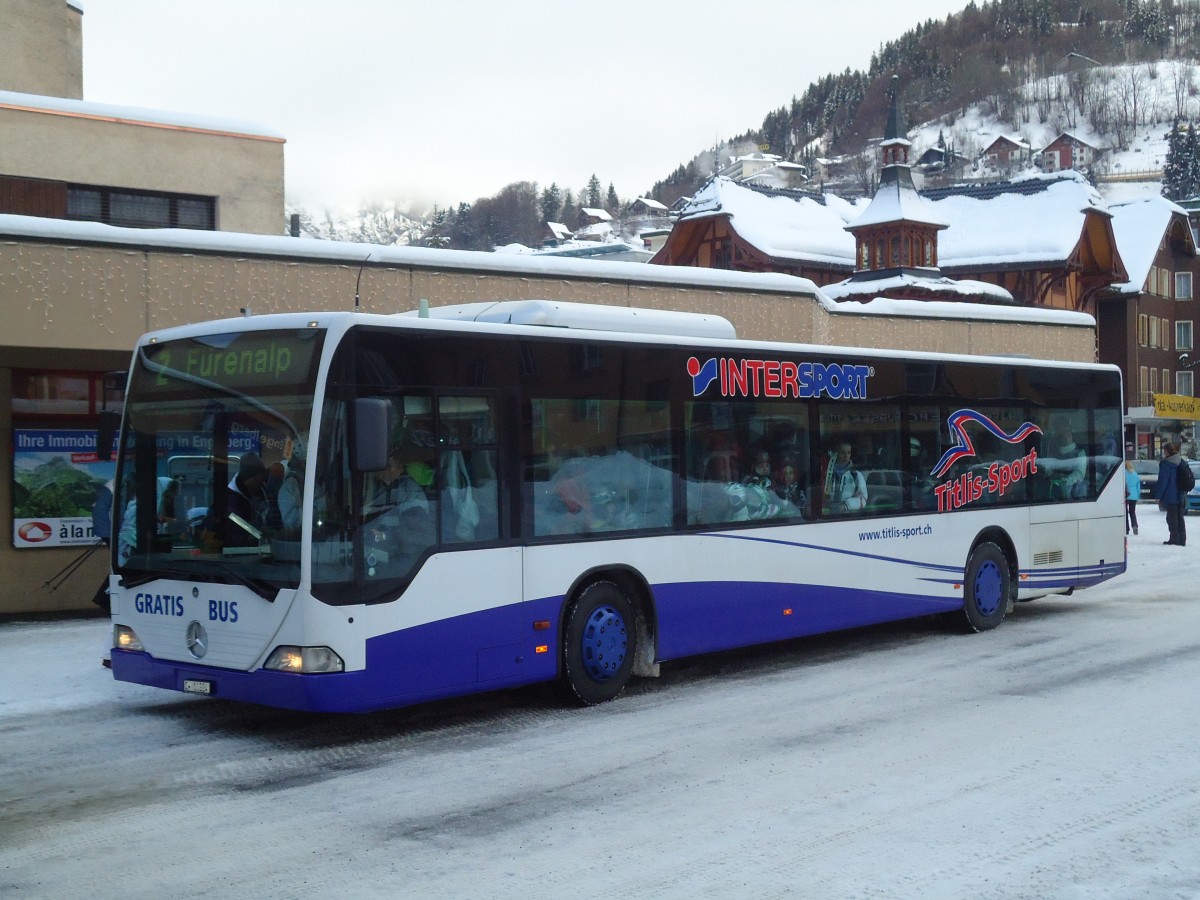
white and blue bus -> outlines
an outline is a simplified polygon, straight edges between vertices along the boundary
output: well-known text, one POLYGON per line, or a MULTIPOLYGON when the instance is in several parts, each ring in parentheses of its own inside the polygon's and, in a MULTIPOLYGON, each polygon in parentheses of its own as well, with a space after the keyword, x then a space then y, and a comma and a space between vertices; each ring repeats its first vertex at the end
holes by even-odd
POLYGON ((422 316, 339 313, 269 315, 174 328, 143 337, 132 360, 119 448, 111 584, 115 678, 183 692, 310 711, 366 711, 533 683, 559 681, 577 702, 612 700, 635 675, 655 675, 661 661, 904 618, 939 615, 972 632, 992 629, 1020 602, 1086 587, 1125 571, 1120 375, 1112 366, 739 341, 722 318, 536 301, 471 305, 422 316))

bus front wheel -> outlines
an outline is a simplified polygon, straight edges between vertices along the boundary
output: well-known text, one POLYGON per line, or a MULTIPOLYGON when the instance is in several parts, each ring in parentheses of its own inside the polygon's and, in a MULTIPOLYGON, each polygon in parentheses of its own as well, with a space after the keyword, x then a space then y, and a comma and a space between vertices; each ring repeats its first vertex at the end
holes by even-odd
POLYGON ((636 647, 636 627, 634 606, 625 592, 614 583, 599 580, 587 586, 572 603, 566 617, 563 657, 563 682, 569 697, 584 705, 598 704, 616 698, 628 684, 632 671, 636 647))
POLYGON ((972 550, 965 567, 964 590, 964 605, 962 610, 955 614, 957 624, 966 632, 980 632, 992 629, 999 625, 1005 616, 1013 591, 1014 582, 1007 558, 999 546, 993 543, 986 542, 978 545, 972 550))

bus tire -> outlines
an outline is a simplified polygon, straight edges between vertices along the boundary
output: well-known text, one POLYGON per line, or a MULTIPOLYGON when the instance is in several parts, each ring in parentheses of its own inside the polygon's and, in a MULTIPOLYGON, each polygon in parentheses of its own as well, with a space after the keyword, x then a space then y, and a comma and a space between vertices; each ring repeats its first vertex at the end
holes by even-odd
POLYGON ((955 624, 966 633, 977 633, 992 629, 999 625, 1006 614, 1013 591, 1014 582, 1007 558, 999 546, 990 542, 983 542, 974 547, 967 560, 964 576, 964 604, 962 609, 954 614, 955 624))
POLYGON ((609 581, 596 581, 586 586, 570 606, 565 621, 563 653, 563 685, 569 698, 583 705, 593 705, 615 699, 625 688, 631 677, 636 651, 636 617, 633 603, 622 588, 609 581))

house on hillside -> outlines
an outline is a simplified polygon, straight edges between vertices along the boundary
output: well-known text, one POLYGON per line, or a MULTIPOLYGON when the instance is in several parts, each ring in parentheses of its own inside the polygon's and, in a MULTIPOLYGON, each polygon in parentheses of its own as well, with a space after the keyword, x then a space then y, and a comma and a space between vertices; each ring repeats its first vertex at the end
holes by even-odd
POLYGON ((656 200, 646 197, 639 197, 630 204, 629 211, 632 216, 660 216, 665 217, 669 212, 668 207, 656 200))
POLYGON ((669 216, 676 216, 682 212, 682 211, 692 200, 692 196, 680 196, 669 206, 669 216))
POLYGON ((1069 169, 1082 170, 1092 165, 1102 153, 1102 149, 1087 142, 1070 132, 1063 132, 1041 150, 1037 155, 1036 161, 1038 168, 1045 172, 1055 172, 1069 169))
POLYGON ((1102 67, 1101 63, 1094 59, 1075 52, 1070 52, 1055 65, 1055 72, 1070 74, 1081 72, 1102 67))
POLYGON ((766 187, 780 189, 799 189, 808 181, 809 175, 806 166, 786 160, 782 157, 774 154, 756 152, 748 155, 733 157, 716 173, 739 183, 754 183, 766 187))
POLYGON ((556 222, 546 221, 543 226, 542 241, 542 247, 553 247, 558 246, 569 240, 574 236, 570 229, 567 228, 565 224, 556 222))
POLYGON ((949 170, 954 171, 961 169, 966 160, 952 149, 941 146, 934 146, 927 149, 916 159, 914 168, 924 173, 935 173, 949 170))
MULTIPOLYGON (((1163 415, 1155 397, 1195 398, 1195 337, 1197 276, 1200 271, 1200 257, 1186 210, 1162 197, 1148 197, 1110 206, 1115 233, 1129 279, 1112 285, 1098 294, 1096 312, 1100 358, 1122 368, 1133 437, 1127 434, 1127 443, 1133 443, 1140 458, 1157 458, 1164 435, 1195 431, 1196 419, 1178 420, 1176 411, 1163 415)), ((1170 404, 1177 409, 1191 405, 1186 402, 1170 404)))
POLYGON ((1023 166, 1030 161, 1032 151, 1029 143, 1016 136, 1002 135, 991 142, 982 152, 980 157, 990 168, 1005 169, 1011 169, 1023 166))
POLYGON ((584 226, 591 226, 603 223, 612 223, 613 217, 604 208, 581 208, 581 219, 584 226))

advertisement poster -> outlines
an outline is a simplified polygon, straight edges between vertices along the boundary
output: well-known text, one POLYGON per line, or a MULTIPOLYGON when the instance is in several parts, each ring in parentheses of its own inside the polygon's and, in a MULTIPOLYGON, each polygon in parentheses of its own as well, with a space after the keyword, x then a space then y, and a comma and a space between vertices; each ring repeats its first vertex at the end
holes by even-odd
POLYGON ((29 549, 70 546, 89 546, 98 540, 93 532, 92 509, 99 491, 115 476, 116 459, 102 462, 97 457, 95 431, 82 430, 17 429, 13 431, 14 464, 13 491, 13 547, 29 549))

